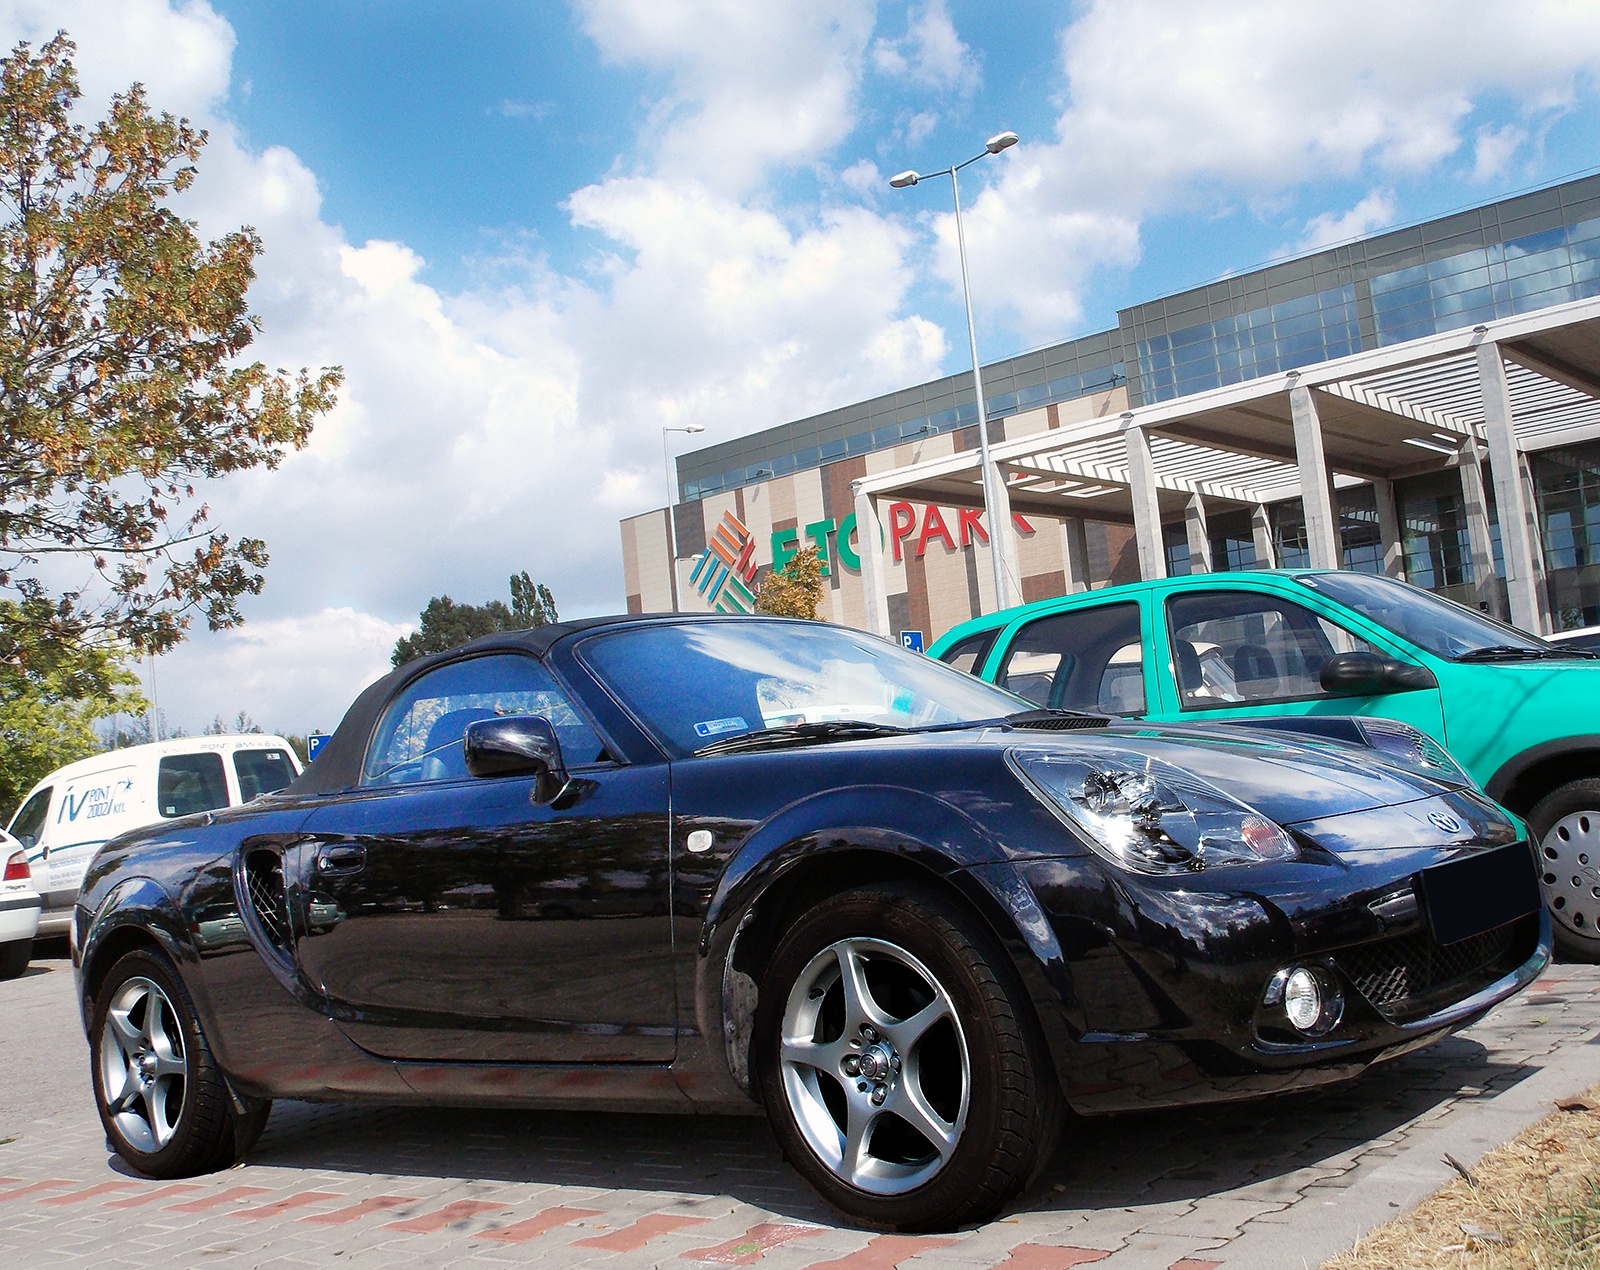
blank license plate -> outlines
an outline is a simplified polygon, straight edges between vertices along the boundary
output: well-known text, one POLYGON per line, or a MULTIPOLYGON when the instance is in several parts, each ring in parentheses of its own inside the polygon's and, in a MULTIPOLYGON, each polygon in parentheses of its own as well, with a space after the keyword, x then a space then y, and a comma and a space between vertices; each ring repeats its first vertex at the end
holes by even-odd
POLYGON ((1537 910, 1544 902, 1528 845, 1520 843, 1422 870, 1421 887, 1434 937, 1441 944, 1453 943, 1491 930, 1537 910))

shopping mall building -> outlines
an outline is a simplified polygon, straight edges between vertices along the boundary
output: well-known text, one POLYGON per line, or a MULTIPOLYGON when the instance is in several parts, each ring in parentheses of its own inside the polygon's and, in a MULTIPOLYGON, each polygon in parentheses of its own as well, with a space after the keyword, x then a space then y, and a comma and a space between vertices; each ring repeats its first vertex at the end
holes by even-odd
POLYGON ((919 631, 924 642, 997 605, 997 572, 1012 603, 1125 582, 1196 572, 1310 566, 1385 572, 1544 632, 1600 623, 1600 176, 1589 177, 1312 254, 1120 311, 1117 328, 984 366, 995 516, 986 513, 971 373, 955 375, 688 453, 677 459, 678 503, 621 522, 629 611, 746 611, 765 573, 805 545, 819 549, 828 588, 821 616, 890 636, 919 631))

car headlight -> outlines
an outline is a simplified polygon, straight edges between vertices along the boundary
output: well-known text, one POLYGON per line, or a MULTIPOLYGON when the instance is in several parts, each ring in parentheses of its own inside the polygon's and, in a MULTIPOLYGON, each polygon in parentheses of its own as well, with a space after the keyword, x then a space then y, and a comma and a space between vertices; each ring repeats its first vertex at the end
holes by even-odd
POLYGON ((1355 721, 1371 745, 1395 765, 1415 774, 1464 785, 1478 792, 1482 792, 1476 781, 1441 745, 1426 733, 1408 724, 1393 719, 1361 717, 1355 721))
POLYGON ((1085 833, 1094 849, 1115 865, 1144 874, 1191 873, 1218 867, 1295 859, 1299 853, 1292 839, 1274 822, 1198 777, 1161 760, 1129 750, 1012 749, 1007 760, 1034 792, 1085 833))

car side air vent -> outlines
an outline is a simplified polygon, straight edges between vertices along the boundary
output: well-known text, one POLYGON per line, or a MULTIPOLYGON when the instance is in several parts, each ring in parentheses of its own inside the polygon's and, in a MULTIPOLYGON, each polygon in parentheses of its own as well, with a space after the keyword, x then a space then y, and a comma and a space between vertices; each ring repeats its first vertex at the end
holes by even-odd
POLYGON ((276 950, 286 955, 292 955, 292 941, 281 856, 273 849, 255 849, 246 854, 243 872, 249 905, 263 933, 276 950))
POLYGON ((1051 710, 1023 711, 1007 717, 1007 723, 1014 727, 1032 730, 1078 730, 1106 728, 1112 721, 1111 717, 1051 710))

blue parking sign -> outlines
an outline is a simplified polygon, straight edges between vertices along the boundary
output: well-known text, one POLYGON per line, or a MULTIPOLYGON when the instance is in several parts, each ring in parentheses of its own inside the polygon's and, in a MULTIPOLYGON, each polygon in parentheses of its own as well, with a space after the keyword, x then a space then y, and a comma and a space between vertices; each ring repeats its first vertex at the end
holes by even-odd
POLYGON ((923 632, 919 630, 900 631, 900 643, 908 650, 920 653, 924 651, 924 639, 923 632))
POLYGON ((314 733, 307 737, 308 758, 312 761, 316 759, 321 749, 330 738, 326 734, 314 733))

